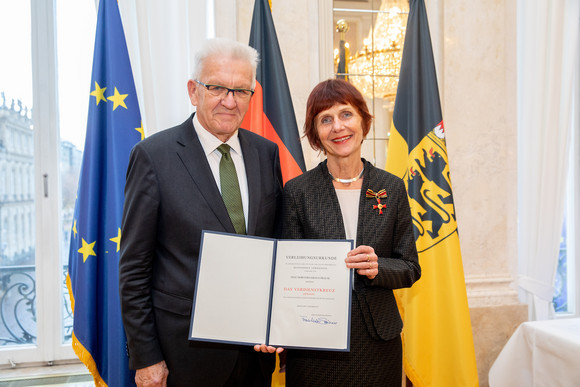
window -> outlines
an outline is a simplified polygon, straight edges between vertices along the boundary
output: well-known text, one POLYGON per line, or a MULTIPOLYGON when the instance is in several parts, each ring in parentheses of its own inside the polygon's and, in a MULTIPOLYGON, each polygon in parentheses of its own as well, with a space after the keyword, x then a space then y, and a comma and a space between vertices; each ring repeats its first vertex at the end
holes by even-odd
POLYGON ((578 316, 580 309, 580 286, 577 282, 580 278, 580 268, 578 250, 578 230, 580 218, 578 208, 580 201, 580 181, 578 177, 578 167, 580 159, 579 137, 580 129, 580 122, 578 118, 580 114, 579 99, 580 89, 578 80, 576 84, 576 101, 574 105, 576 110, 572 115, 574 118, 571 123, 573 129, 572 134, 568 174, 567 178, 566 201, 565 211, 557 270, 554 284, 555 290, 553 301, 556 316, 561 317, 578 316))
POLYGON ((36 303, 36 281, 35 258, 36 245, 35 230, 35 205, 34 184, 35 160, 33 148, 35 142, 32 117, 32 73, 30 49, 31 45, 31 6, 29 2, 13 2, 2 0, 0 4, 0 35, 4 37, 0 42, 0 50, 4 59, 11 58, 18 60, 0 60, 0 152, 0 316, 0 348, 33 345, 37 344, 36 303))
POLYGON ((72 216, 85 132, 96 16, 95 2, 91 0, 46 0, 22 1, 0 0, 0 33, 4 38, 0 40, 0 51, 7 60, 0 61, 0 312, 0 366, 76 359, 70 345, 72 318, 64 277, 66 269, 72 216))

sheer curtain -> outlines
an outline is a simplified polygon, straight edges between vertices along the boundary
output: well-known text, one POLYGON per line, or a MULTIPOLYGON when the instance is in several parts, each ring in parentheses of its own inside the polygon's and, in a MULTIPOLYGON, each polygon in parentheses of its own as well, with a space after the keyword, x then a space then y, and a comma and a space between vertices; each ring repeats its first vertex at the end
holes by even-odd
POLYGON ((571 116, 577 107, 572 105, 575 80, 579 72, 578 53, 579 47, 580 3, 576 0, 518 0, 518 212, 519 222, 518 239, 519 271, 518 284, 522 301, 528 303, 530 320, 552 319, 554 312, 552 303, 554 278, 557 262, 564 210, 566 179, 571 133, 571 116))

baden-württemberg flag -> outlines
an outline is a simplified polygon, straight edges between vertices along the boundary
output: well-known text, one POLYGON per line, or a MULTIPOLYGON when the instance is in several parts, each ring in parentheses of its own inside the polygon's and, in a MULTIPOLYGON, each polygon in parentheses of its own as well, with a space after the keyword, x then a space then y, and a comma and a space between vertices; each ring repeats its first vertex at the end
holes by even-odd
POLYGON ((131 147, 143 138, 143 129, 124 33, 116 0, 100 0, 97 23, 86 138, 72 229, 67 280, 74 312, 73 347, 76 354, 91 372, 97 386, 134 386, 134 375, 128 368, 125 336, 121 318, 118 288, 118 268, 121 220, 123 207, 125 176, 131 147))
POLYGON ((268 0, 255 0, 249 45, 257 50, 260 55, 260 60, 257 70, 257 84, 247 113, 241 127, 252 131, 276 143, 280 151, 280 161, 284 183, 306 170, 295 116, 288 84, 281 54, 268 0))
POLYGON ((403 178, 407 184, 422 278, 410 288, 396 291, 397 300, 404 322, 403 334, 404 370, 414 386, 453 386, 472 387, 478 385, 478 378, 455 212, 436 74, 424 0, 411 0, 405 41, 388 151, 387 170, 403 178))

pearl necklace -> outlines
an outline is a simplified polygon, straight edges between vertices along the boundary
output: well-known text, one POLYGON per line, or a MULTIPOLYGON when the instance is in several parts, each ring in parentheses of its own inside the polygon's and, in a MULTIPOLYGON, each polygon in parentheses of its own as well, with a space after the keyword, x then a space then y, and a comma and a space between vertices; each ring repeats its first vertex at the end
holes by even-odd
POLYGON ((348 179, 344 179, 338 178, 333 176, 330 171, 328 172, 333 181, 339 182, 343 184, 349 184, 354 182, 361 178, 363 174, 364 170, 364 164, 363 167, 359 174, 356 177, 348 179))

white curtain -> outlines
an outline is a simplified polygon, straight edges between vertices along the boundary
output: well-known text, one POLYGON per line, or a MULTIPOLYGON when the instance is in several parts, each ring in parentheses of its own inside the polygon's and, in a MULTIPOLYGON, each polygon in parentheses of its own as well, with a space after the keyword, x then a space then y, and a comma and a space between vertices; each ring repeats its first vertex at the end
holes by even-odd
POLYGON ((202 41, 214 35, 214 0, 173 0, 169 1, 147 0, 120 0, 119 5, 138 96, 146 136, 183 122, 194 109, 189 100, 186 84, 191 75, 194 54, 202 41))
POLYGON ((518 284, 522 301, 528 303, 531 321, 552 318, 554 313, 552 300, 564 211, 566 180, 571 133, 571 119, 573 111, 579 107, 572 106, 575 78, 579 73, 578 52, 579 48, 580 2, 576 0, 518 0, 518 138, 518 239, 519 271, 518 284))

